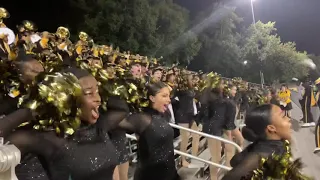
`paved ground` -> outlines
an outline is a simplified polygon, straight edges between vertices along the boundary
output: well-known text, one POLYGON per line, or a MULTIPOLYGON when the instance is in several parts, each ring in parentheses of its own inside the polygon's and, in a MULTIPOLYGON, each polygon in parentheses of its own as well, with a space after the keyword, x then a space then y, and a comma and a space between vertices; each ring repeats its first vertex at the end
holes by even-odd
MULTIPOLYGON (((312 153, 315 147, 315 141, 314 128, 302 128, 297 131, 293 132, 294 139, 293 140, 294 142, 293 153, 296 157, 300 157, 306 166, 304 169, 305 173, 315 178, 315 180, 320 180, 320 157, 312 153)), ((294 93, 292 99, 294 103, 293 102, 293 106, 292 117, 295 119, 301 119, 302 117, 302 112, 300 108, 300 105, 294 93)), ((315 120, 318 120, 320 112, 318 107, 316 107, 311 109, 315 120)))

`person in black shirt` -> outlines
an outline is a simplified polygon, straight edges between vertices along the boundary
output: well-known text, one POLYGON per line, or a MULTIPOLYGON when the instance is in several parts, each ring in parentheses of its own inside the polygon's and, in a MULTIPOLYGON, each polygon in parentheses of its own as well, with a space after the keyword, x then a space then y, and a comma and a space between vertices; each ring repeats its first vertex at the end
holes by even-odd
POLYGON ((271 96, 270 102, 269 100, 270 104, 272 104, 276 105, 280 107, 280 103, 278 99, 277 92, 277 91, 273 89, 269 92, 271 96))
MULTIPOLYGON (((195 130, 199 130, 197 125, 195 121, 195 116, 197 113, 194 99, 196 94, 195 95, 193 80, 193 76, 192 74, 188 74, 183 78, 186 78, 188 88, 184 90, 180 90, 176 92, 176 102, 174 103, 176 108, 175 109, 175 117, 176 123, 181 126, 195 130)), ((188 142, 189 138, 189 132, 188 132, 184 130, 180 130, 180 131, 181 142, 180 149, 183 153, 187 151, 188 142)), ((198 155, 199 141, 200 136, 196 134, 192 133, 192 155, 196 156, 198 155)), ((189 164, 186 160, 184 156, 183 158, 182 156, 181 161, 182 166, 187 167, 189 166, 189 164)))
POLYGON ((246 121, 246 125, 243 129, 243 134, 246 139, 253 142, 245 149, 241 153, 237 154, 233 157, 231 161, 231 166, 234 168, 226 174, 223 178, 223 180, 238 180, 248 176, 251 177, 254 170, 258 168, 260 163, 261 157, 267 158, 274 153, 275 154, 280 155, 286 151, 284 144, 284 140, 291 140, 291 125, 290 120, 281 109, 280 107, 275 105, 269 104, 265 104, 255 108, 247 114, 246 121))
MULTIPOLYGON (((211 135, 218 136, 222 137, 224 133, 224 128, 230 127, 228 123, 232 121, 234 124, 234 116, 232 119, 228 119, 233 116, 229 116, 229 112, 231 103, 223 95, 224 82, 221 79, 216 88, 211 89, 207 89, 202 93, 204 93, 201 98, 201 102, 203 105, 200 111, 200 116, 204 116, 203 120, 203 132, 211 135)), ((211 161, 215 163, 219 163, 221 156, 221 141, 216 140, 214 139, 208 138, 208 147, 210 151, 211 157, 211 161)), ((218 179, 217 173, 218 169, 214 166, 210 166, 210 179, 218 179)))

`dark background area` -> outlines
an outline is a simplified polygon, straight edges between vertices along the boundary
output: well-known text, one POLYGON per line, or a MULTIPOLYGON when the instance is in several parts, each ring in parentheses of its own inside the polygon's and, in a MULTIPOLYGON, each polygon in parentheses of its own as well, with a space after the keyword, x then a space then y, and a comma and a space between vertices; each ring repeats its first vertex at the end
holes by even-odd
MULTIPOLYGON (((295 41, 298 49, 302 51, 305 50, 312 54, 320 54, 320 18, 319 20, 320 13, 319 9, 320 5, 320 0, 256 0, 254 4, 256 20, 260 20, 263 22, 272 21, 276 21, 276 26, 278 30, 278 33, 284 41, 295 41)), ((72 31, 77 24, 82 21, 81 16, 81 12, 72 8, 68 0, 33 0, 29 1, 11 0, 2 0, 0 3, 0 7, 4 7, 10 12, 11 18, 5 22, 10 28, 15 30, 16 25, 23 20, 31 20, 36 23, 40 31, 46 30, 54 32, 58 26, 66 26, 72 31)), ((190 12, 190 16, 192 17, 196 16, 199 12, 203 11, 215 1, 212 0, 176 0, 177 3, 186 7, 190 12)), ((244 25, 249 25, 252 21, 251 9, 250 4, 250 0, 236 0, 230 1, 226 0, 222 2, 233 4, 237 6, 237 10, 240 16, 244 18, 244 25)))

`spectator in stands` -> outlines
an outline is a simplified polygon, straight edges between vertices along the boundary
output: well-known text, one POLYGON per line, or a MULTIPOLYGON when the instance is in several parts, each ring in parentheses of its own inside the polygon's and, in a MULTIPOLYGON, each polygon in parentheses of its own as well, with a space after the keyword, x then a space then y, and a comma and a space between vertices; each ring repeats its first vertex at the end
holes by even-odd
POLYGON ((153 69, 152 72, 152 80, 155 82, 161 81, 163 73, 163 69, 161 68, 155 68, 157 69, 153 69))
POLYGON ((276 105, 280 107, 280 103, 278 99, 278 95, 277 90, 273 89, 270 91, 271 97, 269 101, 270 104, 272 104, 276 105))
POLYGON ((121 66, 122 67, 126 67, 127 63, 126 65, 126 57, 122 56, 118 56, 118 58, 117 56, 114 63, 121 66))
POLYGON ((142 75, 141 72, 141 65, 139 63, 135 63, 135 62, 131 64, 131 68, 130 71, 132 75, 135 79, 140 79, 142 75))

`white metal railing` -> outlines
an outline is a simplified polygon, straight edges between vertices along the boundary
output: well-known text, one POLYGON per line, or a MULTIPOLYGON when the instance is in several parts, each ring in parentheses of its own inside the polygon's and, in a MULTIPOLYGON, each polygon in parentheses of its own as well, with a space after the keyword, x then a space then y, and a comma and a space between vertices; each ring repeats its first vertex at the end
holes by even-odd
MULTIPOLYGON (((182 152, 178 150, 175 150, 174 148, 174 153, 183 156, 199 161, 213 166, 227 170, 231 170, 233 168, 226 166, 220 164, 205 160, 195 156, 191 155, 187 153, 182 152)), ((126 133, 126 137, 133 140, 137 140, 136 136, 127 134, 126 133)))
POLYGON ((194 133, 207 138, 215 139, 222 142, 230 144, 236 147, 239 153, 240 152, 242 151, 242 149, 239 145, 232 141, 222 138, 218 136, 215 136, 201 132, 195 130, 180 126, 175 124, 169 123, 171 127, 178 128, 176 129, 181 129, 189 132, 194 133))

